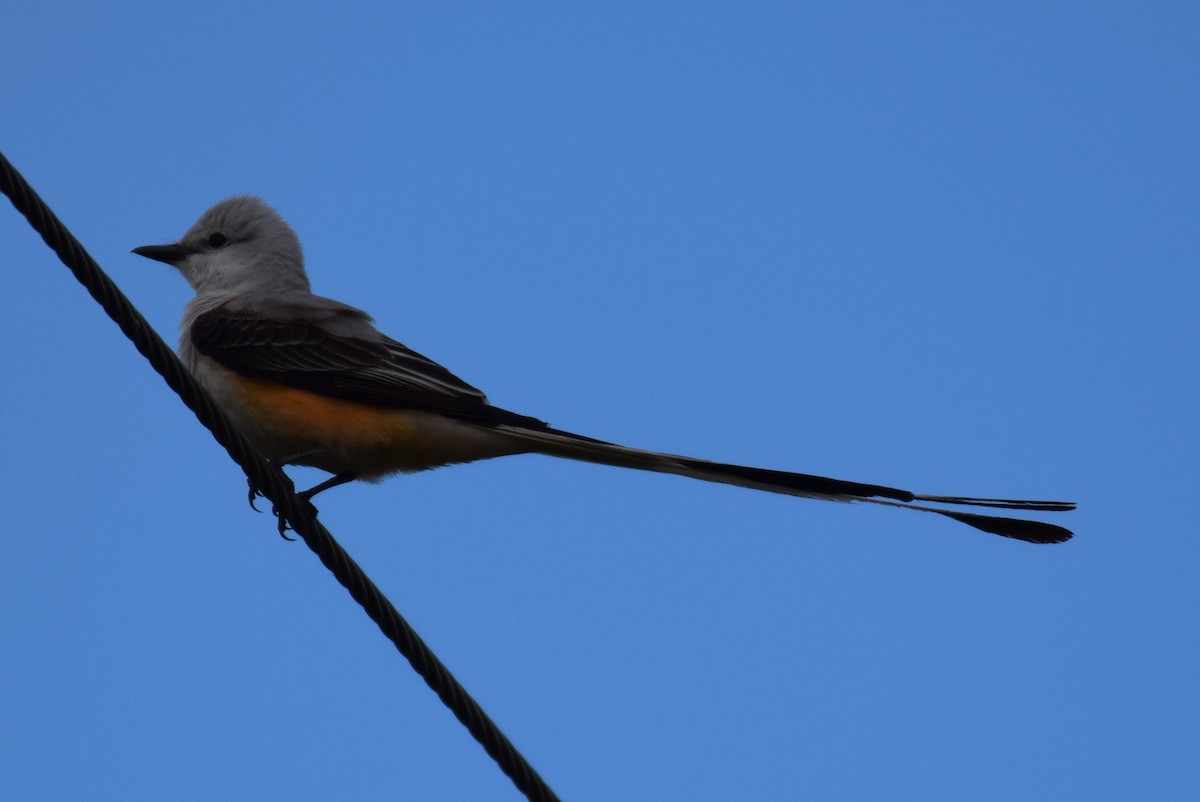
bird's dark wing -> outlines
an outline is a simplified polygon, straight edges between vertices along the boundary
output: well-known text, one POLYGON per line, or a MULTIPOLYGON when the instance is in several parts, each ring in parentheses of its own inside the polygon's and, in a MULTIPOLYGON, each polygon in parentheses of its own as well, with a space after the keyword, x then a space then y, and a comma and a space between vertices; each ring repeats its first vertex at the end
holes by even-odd
POLYGON ((491 406, 483 393, 432 360, 375 331, 361 317, 353 335, 334 330, 348 328, 334 320, 309 320, 301 316, 276 320, 262 314, 218 308, 197 316, 187 333, 197 350, 229 369, 252 378, 272 381, 323 395, 391 407, 431 411, 474 423, 497 424, 545 428, 544 422, 491 406))

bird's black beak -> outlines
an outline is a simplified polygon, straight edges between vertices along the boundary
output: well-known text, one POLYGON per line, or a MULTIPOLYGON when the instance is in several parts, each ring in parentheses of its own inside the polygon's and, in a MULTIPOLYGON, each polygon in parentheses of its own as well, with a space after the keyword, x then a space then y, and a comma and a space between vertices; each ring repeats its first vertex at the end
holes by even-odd
POLYGON ((171 265, 175 265, 186 257, 190 252, 178 243, 173 244, 141 246, 133 249, 132 253, 171 265))

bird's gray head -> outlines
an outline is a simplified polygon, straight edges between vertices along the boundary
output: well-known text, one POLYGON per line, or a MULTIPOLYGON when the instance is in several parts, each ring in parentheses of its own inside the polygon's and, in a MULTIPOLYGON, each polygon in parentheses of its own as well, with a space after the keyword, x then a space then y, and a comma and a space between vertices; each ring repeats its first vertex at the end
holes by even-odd
POLYGON ((300 243, 294 232, 273 208, 256 196, 238 195, 222 201, 208 209, 177 243, 133 248, 134 253, 172 265, 182 273, 197 293, 220 292, 240 293, 257 290, 309 290, 300 243))

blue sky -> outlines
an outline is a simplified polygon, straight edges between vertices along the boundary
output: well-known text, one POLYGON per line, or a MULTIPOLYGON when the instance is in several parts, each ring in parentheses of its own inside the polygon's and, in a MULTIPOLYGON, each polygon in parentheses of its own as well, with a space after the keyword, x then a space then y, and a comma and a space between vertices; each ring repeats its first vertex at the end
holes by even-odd
MULTIPOLYGON (((1195 53, 1200 13, 1189 3, 637 4, 438 4, 305 7, 217 2, 192 8, 123 3, 30 3, 6 16, 0 147, 169 341, 189 292, 180 277, 128 249, 177 238, 211 202, 241 191, 265 196, 301 233, 315 290, 370 310, 383 330, 445 364, 504 406, 592 436, 660 450, 944 493, 1076 499, 1071 544, 1034 548, 926 515, 809 501, 537 457, 510 458, 333 491, 318 504, 327 524, 555 789, 566 799, 895 798, 954 799, 1195 798, 1198 776, 1196 455, 1200 71, 1195 53)), ((516 800, 515 790, 302 545, 280 541, 269 518, 246 508, 242 475, 14 212, 0 214, 6 368, 5 576, 0 599, 0 796, 7 798, 516 800)))

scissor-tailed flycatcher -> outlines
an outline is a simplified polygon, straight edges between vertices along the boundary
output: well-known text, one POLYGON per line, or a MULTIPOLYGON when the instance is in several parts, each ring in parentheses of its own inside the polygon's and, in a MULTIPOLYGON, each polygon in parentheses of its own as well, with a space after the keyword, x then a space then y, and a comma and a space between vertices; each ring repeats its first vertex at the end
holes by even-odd
POLYGON ((302 494, 306 498, 335 485, 358 479, 375 482, 389 475, 507 455, 531 452, 617 466, 672 474, 789 495, 846 502, 859 501, 937 513, 991 533, 1037 543, 1063 542, 1072 536, 1068 529, 1044 523, 933 507, 928 504, 949 504, 1046 512, 1072 510, 1074 503, 1062 502, 923 495, 895 488, 767 469, 739 466, 625 447, 555 429, 539 420, 490 405, 484 394, 434 362, 377 331, 364 311, 311 293, 298 237, 272 207, 253 196, 234 196, 208 209, 177 244, 138 247, 132 252, 179 268, 197 294, 184 309, 180 355, 191 371, 264 454, 278 463, 313 466, 334 476, 302 494))

